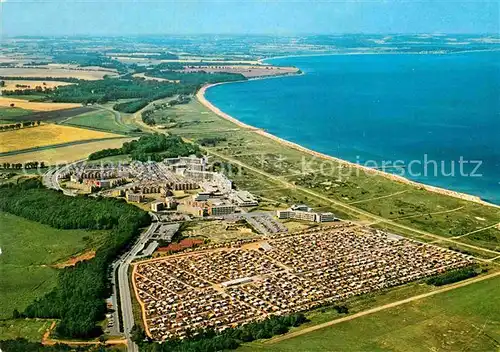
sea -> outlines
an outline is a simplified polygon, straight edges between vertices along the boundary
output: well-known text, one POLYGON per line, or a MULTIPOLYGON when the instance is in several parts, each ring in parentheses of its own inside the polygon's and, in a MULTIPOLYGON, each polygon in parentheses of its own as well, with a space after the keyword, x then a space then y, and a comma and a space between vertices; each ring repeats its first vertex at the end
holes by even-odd
POLYGON ((243 122, 316 151, 347 160, 401 175, 415 181, 478 196, 489 202, 500 204, 500 51, 485 51, 444 54, 365 54, 286 57, 268 60, 272 65, 297 66, 304 74, 218 85, 207 90, 206 98, 220 109, 243 122))

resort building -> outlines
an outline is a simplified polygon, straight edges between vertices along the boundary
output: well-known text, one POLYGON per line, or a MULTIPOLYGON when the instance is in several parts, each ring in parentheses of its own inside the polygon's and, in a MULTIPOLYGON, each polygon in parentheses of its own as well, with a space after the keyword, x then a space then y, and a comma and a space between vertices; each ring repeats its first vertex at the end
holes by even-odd
POLYGON ((229 197, 233 203, 234 203, 238 206, 243 207, 248 207, 255 206, 259 205, 257 200, 250 192, 246 191, 234 191, 230 193, 229 197))
POLYGON ((163 210, 165 207, 164 203, 159 201, 158 201, 151 203, 151 207, 152 211, 157 212, 163 210))
POLYGON ((144 195, 140 193, 134 193, 129 191, 127 192, 126 193, 126 200, 130 202, 135 202, 139 203, 143 201, 144 199, 144 195))
POLYGON ((290 208, 283 210, 278 210, 276 214, 278 219, 293 219, 302 220, 321 223, 326 222, 336 221, 337 219, 332 212, 322 212, 320 213, 312 212, 311 208, 310 208, 305 205, 295 205, 290 208))
POLYGON ((236 206, 232 204, 223 201, 215 200, 210 200, 206 203, 208 203, 207 211, 208 215, 215 216, 219 216, 228 215, 234 213, 236 209, 236 206))

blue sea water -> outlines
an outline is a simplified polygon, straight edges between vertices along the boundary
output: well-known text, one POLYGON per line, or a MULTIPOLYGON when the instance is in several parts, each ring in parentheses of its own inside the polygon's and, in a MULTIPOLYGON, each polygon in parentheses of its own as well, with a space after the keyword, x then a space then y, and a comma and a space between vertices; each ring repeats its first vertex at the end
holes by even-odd
POLYGON ((305 75, 256 80, 221 85, 208 89, 206 98, 223 111, 244 122, 314 150, 350 161, 364 163, 370 161, 370 166, 402 160, 406 168, 386 169, 417 181, 479 196, 488 201, 500 204, 500 51, 452 54, 428 54, 348 55, 293 57, 269 60, 273 64, 298 66, 305 75), (470 175, 477 165, 476 160, 481 163, 474 176, 470 175))

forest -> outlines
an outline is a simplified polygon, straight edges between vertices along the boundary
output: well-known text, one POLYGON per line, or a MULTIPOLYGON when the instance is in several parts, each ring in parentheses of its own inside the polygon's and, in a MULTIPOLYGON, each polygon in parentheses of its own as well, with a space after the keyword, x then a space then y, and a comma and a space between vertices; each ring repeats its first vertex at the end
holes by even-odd
POLYGON ((185 142, 179 136, 160 134, 156 133, 143 136, 136 140, 124 143, 121 148, 106 149, 90 154, 88 158, 90 160, 97 160, 106 157, 118 155, 130 155, 133 160, 145 162, 146 161, 160 161, 166 158, 181 156, 200 155, 200 150, 197 145, 185 142))
POLYGON ((104 78, 106 79, 93 81, 83 81, 76 85, 60 86, 48 95, 47 98, 55 102, 90 103, 103 103, 123 99, 144 99, 149 101, 172 96, 179 94, 188 94, 194 91, 193 85, 182 85, 165 82, 159 82, 152 80, 147 80, 134 79, 128 80, 117 78, 104 78))
MULTIPOLYGON (((8 340, 0 341, 0 350, 7 352, 71 352, 80 352, 89 351, 91 347, 74 347, 63 344, 58 344, 51 346, 44 345, 38 342, 31 342, 25 339, 19 338, 14 340, 8 340)), ((105 346, 101 346, 96 349, 92 349, 93 352, 105 352, 106 350, 105 346)))
POLYGON ((444 273, 430 278, 426 280, 426 284, 437 286, 441 286, 453 283, 464 280, 469 278, 474 277, 480 274, 482 269, 480 269, 476 266, 470 266, 463 268, 459 269, 450 271, 444 273))
POLYGON ((96 324, 103 319, 107 309, 105 300, 110 294, 110 284, 108 278, 109 267, 113 260, 132 243, 142 227, 148 226, 151 220, 146 212, 121 200, 109 198, 102 199, 82 196, 68 197, 59 192, 44 188, 39 180, 31 179, 17 184, 7 184, 0 187, 0 210, 60 229, 109 229, 108 235, 102 246, 97 249, 95 257, 89 260, 80 262, 75 266, 61 269, 57 281, 57 286, 50 292, 28 306, 24 312, 13 312, 14 316, 19 317, 60 319, 55 331, 58 336, 68 338, 85 338, 99 336, 103 330, 96 324))

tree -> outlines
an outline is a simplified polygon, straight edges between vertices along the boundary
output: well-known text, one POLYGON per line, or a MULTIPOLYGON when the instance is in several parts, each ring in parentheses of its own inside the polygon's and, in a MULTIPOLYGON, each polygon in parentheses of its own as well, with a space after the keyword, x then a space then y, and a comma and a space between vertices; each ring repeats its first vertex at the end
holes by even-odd
POLYGON ((136 324, 135 323, 130 332, 131 334, 131 338, 135 343, 140 344, 146 339, 146 335, 144 330, 139 326, 136 324))
POLYGON ((17 319, 21 317, 21 316, 20 312, 16 309, 15 310, 14 308, 13 313, 12 315, 14 319, 17 319))

